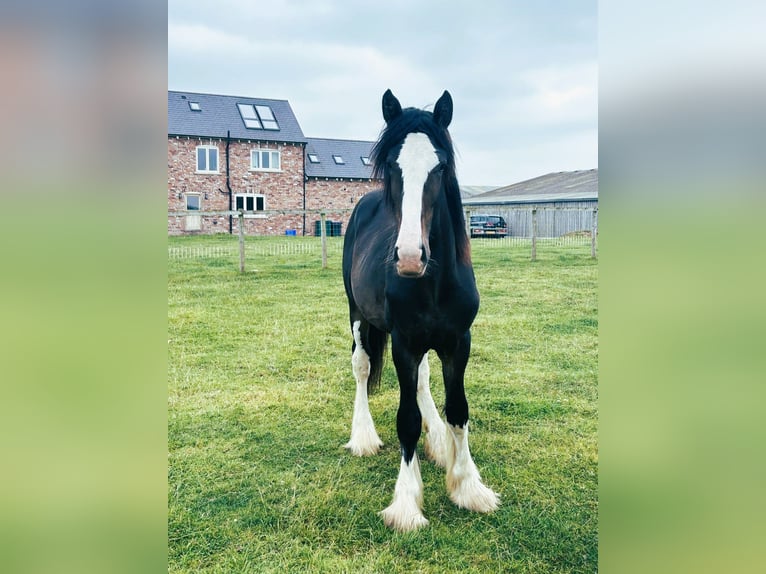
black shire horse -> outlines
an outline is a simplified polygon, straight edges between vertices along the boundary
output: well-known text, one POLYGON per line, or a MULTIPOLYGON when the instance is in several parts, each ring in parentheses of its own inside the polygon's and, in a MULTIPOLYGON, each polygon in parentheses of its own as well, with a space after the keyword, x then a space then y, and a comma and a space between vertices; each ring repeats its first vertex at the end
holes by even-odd
POLYGON ((403 532, 429 524, 422 511, 423 488, 416 448, 423 425, 426 431, 425 454, 437 464, 446 467, 446 483, 450 498, 459 507, 486 513, 497 509, 499 496, 483 484, 468 447, 468 406, 464 390, 464 375, 471 345, 470 327, 478 311, 479 302, 455 169, 454 149, 447 129, 453 114, 452 98, 446 90, 430 112, 413 108, 403 108, 389 89, 381 101, 386 125, 372 152, 375 176, 384 178, 384 188, 361 197, 348 222, 343 251, 343 274, 353 336, 352 369, 357 383, 350 441, 345 446, 355 455, 372 455, 382 446, 369 411, 368 391, 379 383, 387 338, 390 333, 393 359, 400 386, 400 401, 397 416, 397 431, 401 449, 401 465, 391 505, 380 513, 386 525, 403 532), (446 426, 430 394, 428 351, 434 349, 442 364, 446 401, 446 426))

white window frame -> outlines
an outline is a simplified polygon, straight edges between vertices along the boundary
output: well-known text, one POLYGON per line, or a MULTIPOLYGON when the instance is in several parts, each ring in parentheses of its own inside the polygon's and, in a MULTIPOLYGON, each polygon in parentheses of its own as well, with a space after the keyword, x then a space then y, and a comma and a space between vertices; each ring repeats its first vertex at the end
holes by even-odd
POLYGON ((279 150, 255 148, 251 150, 251 160, 250 171, 265 172, 281 172, 281 153, 279 150), (270 166, 269 168, 264 168, 260 167, 262 160, 262 153, 266 153, 270 154, 269 162, 270 166), (259 160, 258 159, 259 166, 255 166, 253 160, 256 154, 258 154, 259 160), (274 157, 276 157, 278 164, 278 168, 271 167, 274 162, 274 157))
POLYGON ((214 145, 200 145, 195 148, 195 159, 196 173, 201 174, 219 174, 220 158, 218 147, 214 145), (210 152, 215 149, 216 163, 216 170, 211 170, 207 169, 201 170, 199 163, 199 150, 201 149, 208 150, 205 156, 206 160, 206 166, 210 166, 210 152))
POLYGON ((266 218, 267 216, 260 212, 266 209, 266 198, 264 194, 248 193, 236 193, 234 196, 234 203, 233 208, 238 211, 237 200, 241 197, 245 208, 247 205, 247 198, 252 198, 253 205, 254 209, 249 211, 245 209, 244 213, 245 218, 266 218), (262 201, 262 209, 257 209, 258 201, 259 197, 262 201))
POLYGON ((189 212, 202 211, 202 194, 198 192, 185 192, 184 195, 184 209, 189 212), (194 197, 198 198, 199 207, 197 210, 189 209, 188 204, 188 200, 190 197, 194 197))

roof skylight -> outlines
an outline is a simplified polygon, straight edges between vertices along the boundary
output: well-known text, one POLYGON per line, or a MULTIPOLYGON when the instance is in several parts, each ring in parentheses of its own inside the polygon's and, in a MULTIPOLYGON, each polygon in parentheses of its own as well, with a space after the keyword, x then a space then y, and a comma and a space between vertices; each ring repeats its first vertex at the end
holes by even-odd
POLYGON ((192 111, 201 111, 201 107, 199 103, 197 102, 188 101, 189 105, 189 106, 192 111))
POLYGON ((342 165, 346 163, 341 155, 333 155, 332 157, 336 164, 342 165))
POLYGON ((246 127, 252 129, 280 130, 279 126, 270 107, 261 105, 244 104, 238 103, 237 105, 241 116, 246 127))
POLYGON ((274 116, 270 107, 266 106, 257 105, 255 107, 263 125, 263 129, 274 130, 279 130, 279 127, 274 116))
POLYGON ((312 163, 320 163, 320 161, 318 155, 313 153, 309 153, 308 156, 309 161, 312 163))
POLYGON ((365 166, 370 166, 371 164, 371 162, 369 156, 361 156, 361 158, 360 158, 362 162, 365 166))

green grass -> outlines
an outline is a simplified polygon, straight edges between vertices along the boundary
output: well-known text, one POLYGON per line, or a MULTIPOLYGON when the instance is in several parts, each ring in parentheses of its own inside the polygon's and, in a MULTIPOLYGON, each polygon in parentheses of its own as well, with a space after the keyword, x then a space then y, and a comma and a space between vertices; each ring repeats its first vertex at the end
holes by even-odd
MULTIPOLYGON (((473 329, 473 349, 465 379, 471 414, 471 451, 486 484, 502 494, 502 507, 490 516, 457 509, 447 498, 443 470, 426 461, 420 446, 428 528, 404 535, 386 529, 377 513, 389 504, 400 464, 395 427, 398 387, 389 355, 380 388, 370 399, 371 412, 385 447, 376 457, 353 458, 342 447, 349 437, 355 385, 350 364, 351 338, 340 269, 339 239, 332 238, 328 269, 322 270, 318 239, 248 238, 248 272, 239 275, 235 237, 170 237, 170 247, 220 247, 215 257, 169 257, 168 285, 169 343, 168 488, 169 572, 554 572, 595 572, 597 568, 597 263, 591 259, 589 246, 538 247, 538 262, 530 262, 527 247, 474 242, 473 255, 482 304, 473 329), (294 240, 312 246, 305 254, 253 254, 253 245, 279 244, 294 240)), ((432 356, 432 389, 437 406, 444 404, 438 359, 432 356)))

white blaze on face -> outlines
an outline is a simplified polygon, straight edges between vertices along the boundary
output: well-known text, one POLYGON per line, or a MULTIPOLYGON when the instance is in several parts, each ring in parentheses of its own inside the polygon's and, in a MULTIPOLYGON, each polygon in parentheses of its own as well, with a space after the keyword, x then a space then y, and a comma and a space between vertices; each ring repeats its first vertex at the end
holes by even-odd
POLYGON ((402 172, 403 184, 402 215, 401 223, 396 245, 399 250, 400 259, 420 257, 422 228, 421 223, 423 189, 429 173, 439 162, 438 157, 432 144, 427 135, 420 133, 411 133, 405 139, 398 158, 398 163, 402 172))

